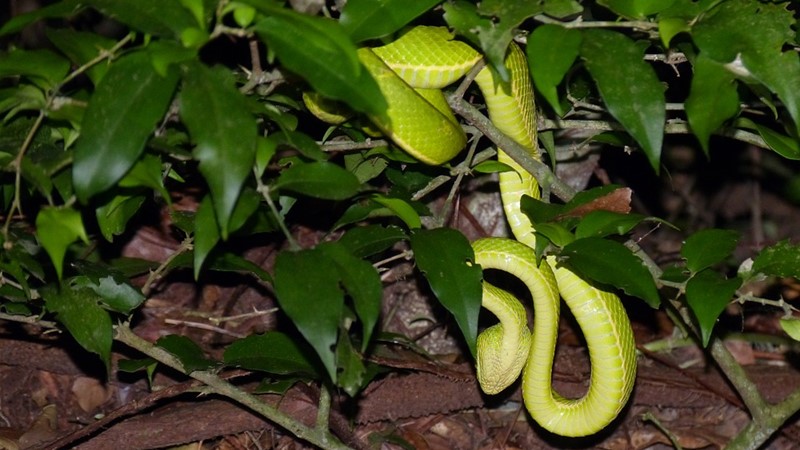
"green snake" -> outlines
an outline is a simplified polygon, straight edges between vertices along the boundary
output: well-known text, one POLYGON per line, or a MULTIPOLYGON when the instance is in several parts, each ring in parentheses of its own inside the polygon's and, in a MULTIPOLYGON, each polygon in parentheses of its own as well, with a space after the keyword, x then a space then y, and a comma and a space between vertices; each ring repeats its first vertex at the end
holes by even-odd
MULTIPOLYGON (((522 398, 533 419, 549 432, 565 436, 586 436, 602 430, 617 416, 627 402, 633 387, 636 369, 635 345, 630 323, 617 295, 592 286, 549 256, 536 263, 534 226, 519 206, 523 195, 540 198, 537 180, 499 149, 497 159, 514 169, 500 174, 500 189, 504 210, 515 240, 503 238, 484 238, 474 242, 475 262, 483 268, 505 271, 521 279, 531 292, 535 309, 533 333, 528 328, 526 312, 518 298, 484 281, 482 305, 498 317, 499 323, 483 331, 478 337, 476 363, 478 381, 486 394, 499 393, 517 380, 522 371, 522 398), (561 296, 580 325, 588 347, 591 369, 591 381, 587 393, 579 399, 566 399, 552 389, 552 374, 561 296)), ((371 117, 373 123, 397 145, 422 162, 437 165, 448 161, 465 147, 466 137, 448 105, 441 89, 462 77, 480 61, 482 55, 468 45, 455 39, 445 27, 420 27, 411 29, 396 40, 384 46, 357 50, 360 60, 377 82, 388 103, 388 111, 385 117, 371 117)), ((505 64, 511 75, 510 83, 501 83, 492 69, 485 67, 476 75, 475 80, 483 95, 493 124, 539 159, 534 101, 527 63, 522 50, 513 42, 508 49, 505 64)))

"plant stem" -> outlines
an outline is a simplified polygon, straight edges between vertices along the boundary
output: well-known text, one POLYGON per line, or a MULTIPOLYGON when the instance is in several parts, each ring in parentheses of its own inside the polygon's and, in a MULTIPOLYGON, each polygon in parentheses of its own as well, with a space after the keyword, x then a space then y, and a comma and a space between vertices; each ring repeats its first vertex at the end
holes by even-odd
POLYGON ((138 336, 124 323, 116 327, 115 339, 151 357, 164 364, 206 384, 213 392, 228 398, 254 411, 303 440, 324 449, 344 450, 349 448, 341 442, 327 430, 327 426, 312 428, 305 425, 255 396, 242 390, 221 378, 211 371, 195 371, 187 373, 180 361, 175 356, 163 349, 154 345, 138 336))

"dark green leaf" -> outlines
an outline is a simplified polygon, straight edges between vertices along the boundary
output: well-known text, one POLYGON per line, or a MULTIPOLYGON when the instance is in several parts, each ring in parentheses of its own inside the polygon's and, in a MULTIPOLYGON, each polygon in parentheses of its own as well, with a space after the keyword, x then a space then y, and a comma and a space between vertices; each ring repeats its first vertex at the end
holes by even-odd
POLYGON ((106 367, 110 367, 110 360, 113 332, 111 318, 107 312, 97 304, 101 300, 95 292, 89 289, 73 289, 68 286, 64 286, 60 289, 50 287, 41 290, 41 294, 49 311, 56 313, 58 320, 62 323, 77 342, 85 349, 100 356, 106 367))
POLYGON ((564 226, 558 223, 545 222, 545 223, 536 224, 535 229, 536 233, 544 237, 555 246, 559 247, 563 247, 575 240, 575 236, 564 226))
POLYGON ((171 204, 170 194, 166 189, 164 185, 164 178, 162 172, 162 165, 161 160, 158 156, 150 154, 145 154, 142 158, 138 160, 131 169, 119 182, 119 186, 131 188, 144 187, 157 191, 168 204, 171 204))
MULTIPOLYGON (((102 36, 98 34, 87 32, 81 32, 66 28, 58 29, 47 28, 46 33, 49 40, 74 63, 79 66, 87 63, 115 46, 116 41, 102 36)), ((94 85, 97 85, 107 71, 109 66, 101 63, 91 66, 86 72, 94 85)))
POLYGON ((719 316, 724 310, 741 284, 741 278, 726 279, 723 275, 707 268, 695 274, 688 282, 686 286, 686 295, 687 301, 698 322, 700 328, 703 345, 707 346, 714 326, 719 316))
POLYGON ((121 194, 115 196, 107 203, 97 208, 95 213, 98 226, 104 238, 109 242, 113 241, 114 236, 122 234, 125 230, 128 222, 139 210, 145 199, 144 195, 131 195, 121 194))
POLYGON ((201 202, 194 218, 194 244, 193 259, 194 276, 197 280, 203 265, 210 253, 220 240, 219 228, 213 206, 210 196, 205 196, 201 202))
POLYGON ((228 346, 224 353, 223 361, 227 365, 276 374, 298 374, 312 376, 318 376, 319 374, 313 358, 308 358, 314 350, 301 345, 295 340, 280 332, 273 331, 260 335, 252 335, 234 342, 228 346))
POLYGON ((27 26, 42 19, 52 18, 67 17, 77 13, 84 8, 84 4, 83 0, 64 0, 14 16, 5 22, 0 29, 0 36, 16 33, 20 31, 27 26))
POLYGON ((795 160, 800 160, 800 144, 798 140, 784 134, 778 132, 766 126, 755 123, 749 119, 743 117, 736 120, 736 124, 742 127, 756 130, 770 149, 771 149, 785 158, 795 160))
POLYGON ((366 370, 363 360, 353 347, 348 334, 341 334, 336 350, 337 365, 340 371, 338 385, 351 397, 356 395, 365 384, 365 378, 366 370))
POLYGON ((157 74, 150 63, 147 54, 143 52, 135 52, 119 58, 111 67, 100 83, 91 99, 83 120, 80 137, 75 148, 73 171, 73 182, 75 191, 80 200, 85 202, 92 196, 109 188, 119 181, 141 156, 145 143, 170 104, 177 81, 177 74, 172 74, 165 78, 157 74))
POLYGON ((244 181, 250 175, 255 159, 257 132, 255 120, 249 112, 244 98, 235 87, 233 78, 227 70, 210 68, 200 63, 185 64, 183 89, 181 93, 181 117, 189 130, 192 139, 196 144, 193 155, 200 162, 199 168, 210 188, 215 213, 222 238, 227 239, 231 214, 237 202, 244 181))
MULTIPOLYGON (((327 97, 345 102, 358 111, 377 116, 383 115, 388 106, 375 81, 359 62, 355 46, 336 22, 324 18, 307 16, 283 9, 275 10, 273 5, 267 13, 273 15, 262 20, 253 28, 266 41, 269 48, 275 53, 282 64, 308 81, 315 91, 327 97)), ((248 0, 247 2, 257 7, 269 2, 259 2, 248 0)))
POLYGON ((330 158, 311 137, 304 133, 289 130, 271 134, 265 139, 275 146, 284 145, 295 149, 302 155, 314 161, 325 161, 330 158))
POLYGON ((322 251, 314 249, 295 252, 285 251, 279 254, 275 262, 274 283, 275 291, 279 305, 314 349, 325 367, 331 380, 336 381, 337 377, 334 350, 337 340, 339 323, 344 305, 344 296, 341 290, 339 268, 322 251))
POLYGON ((800 130, 800 92, 797 88, 800 83, 800 60, 794 51, 784 51, 784 45, 792 43, 796 41, 795 22, 793 12, 787 9, 785 3, 755 2, 747 0, 730 0, 723 2, 719 2, 716 7, 702 15, 692 28, 692 37, 702 53, 723 64, 728 64, 728 68, 748 78, 754 78, 777 94, 794 120, 795 128, 800 130))
POLYGON ((563 213, 566 209, 564 205, 558 204, 548 203, 526 195, 521 198, 521 209, 530 219, 534 224, 545 223, 553 220, 563 213))
POLYGON ((649 16, 660 12, 672 6, 675 0, 601 0, 598 3, 609 8, 614 12, 622 16, 637 19, 643 19, 649 16))
POLYGON ((196 20, 190 11, 184 7, 180 1, 144 0, 127 1, 113 0, 87 0, 82 2, 99 10, 105 14, 129 26, 134 30, 153 35, 170 35, 179 39, 186 29, 198 27, 196 20))
POLYGON ((583 8, 579 2, 575 0, 545 0, 543 3, 544 13, 552 17, 559 18, 565 18, 569 16, 577 14, 583 11, 583 8))
POLYGON ((374 202, 384 206, 391 211, 407 225, 411 229, 416 229, 422 226, 420 216, 411 204, 402 199, 389 197, 379 194, 375 194, 371 197, 374 202))
POLYGON ((596 210, 589 213, 581 219, 575 231, 576 237, 580 238, 587 237, 603 237, 613 234, 624 235, 643 220, 645 216, 638 214, 624 214, 610 211, 600 210, 596 210))
POLYGON ((200 370, 209 370, 215 366, 216 362, 207 358, 200 347, 188 337, 179 335, 168 335, 158 339, 155 344, 173 354, 180 362, 187 374, 200 370))
POLYGON ((282 171, 273 188, 279 190, 284 190, 317 198, 333 200, 342 200, 354 196, 362 186, 354 175, 336 164, 322 161, 318 162, 304 163, 297 161, 288 168, 282 171))
POLYGON ((699 272, 704 269, 722 261, 729 256, 736 247, 740 236, 738 232, 731 230, 711 229, 708 229, 697 232, 686 239, 681 250, 681 254, 686 260, 686 267, 693 273, 699 272))
POLYGON ((557 25, 546 24, 535 29, 528 39, 527 55, 532 77, 536 87, 542 94, 556 113, 561 116, 564 114, 558 95, 557 88, 579 54, 581 45, 582 35, 578 30, 565 28, 557 25))
POLYGON ((385 227, 378 225, 366 225, 353 228, 349 230, 342 236, 338 242, 349 250, 350 253, 357 257, 361 258, 374 255, 383 252, 399 241, 405 238, 406 234, 399 228, 395 227, 385 227))
POLYGON ((252 275, 265 282, 271 282, 272 278, 268 272, 253 262, 246 259, 242 256, 228 252, 221 252, 219 253, 212 253, 206 262, 205 269, 210 270, 224 272, 231 272, 242 273, 252 275))
POLYGON ((663 88, 652 67, 643 61, 642 48, 623 34, 606 30, 585 30, 580 54, 586 62, 586 67, 594 80, 610 114, 616 118, 641 146, 655 171, 659 172, 661 151, 664 131, 666 105, 663 88))
POLYGON ((43 50, 16 50, 0 55, 0 78, 12 76, 27 76, 44 88, 51 88, 57 85, 68 72, 70 65, 68 61, 59 55, 49 50, 41 49, 43 50))
POLYGON ((782 241, 772 246, 763 249, 755 259, 752 268, 752 273, 762 273, 771 276, 800 278, 800 246, 792 244, 788 241, 782 241))
POLYGON ((482 274, 481 268, 473 264, 474 253, 467 239, 456 230, 444 228, 429 230, 421 230, 412 234, 410 240, 417 264, 427 279, 433 292, 445 308, 453 314, 460 329, 466 340, 472 354, 474 355, 477 336, 477 328, 482 296, 481 282, 482 274))
POLYGON ((617 242, 600 238, 584 238, 576 240, 565 247, 561 253, 561 257, 566 257, 565 264, 578 273, 598 282, 616 287, 621 289, 630 295, 643 299, 652 307, 658 307, 660 300, 655 283, 650 273, 639 258, 624 246, 617 242))
POLYGON ((422 14, 441 2, 440 0, 349 0, 342 11, 340 22, 343 28, 354 42, 358 42, 369 39, 379 38, 397 31, 422 14))
POLYGON ((734 116, 739 110, 739 98, 733 74, 728 71, 723 65, 706 57, 701 53, 695 60, 693 67, 694 73, 692 80, 690 93, 685 103, 686 114, 691 127, 703 147, 704 152, 708 155, 708 144, 711 134, 715 131, 728 119, 734 116))
POLYGON ((71 244, 79 239, 88 242, 88 237, 85 230, 80 212, 72 208, 66 207, 59 208, 51 207, 44 207, 38 214, 36 218, 37 238, 48 254, 53 263, 59 280, 62 276, 63 261, 67 249, 71 244))
POLYGON ((89 289, 95 292, 99 298, 102 304, 113 310, 124 314, 128 314, 144 302, 145 298, 139 289, 134 287, 118 273, 107 268, 96 265, 93 265, 92 273, 87 275, 80 275, 72 278, 66 282, 71 288, 84 289, 89 289), (105 272, 104 274, 98 272, 99 270, 105 272))
POLYGON ((355 256, 343 245, 336 242, 322 244, 318 247, 338 268, 342 285, 352 299, 356 313, 362 324, 362 346, 361 351, 365 351, 370 342, 373 330, 380 314, 382 294, 382 285, 380 277, 376 269, 369 263, 355 256))

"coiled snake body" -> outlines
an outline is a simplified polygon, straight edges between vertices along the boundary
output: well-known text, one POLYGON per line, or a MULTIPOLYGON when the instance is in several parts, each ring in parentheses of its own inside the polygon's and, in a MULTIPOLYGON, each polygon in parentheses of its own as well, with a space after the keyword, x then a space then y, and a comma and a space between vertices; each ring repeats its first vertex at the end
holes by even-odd
MULTIPOLYGON (((532 335, 528 327, 524 306, 511 294, 484 282, 482 305, 498 317, 499 323, 483 331, 478 338, 477 373, 482 389, 490 395, 502 391, 523 374, 522 391, 525 404, 533 419, 550 432, 566 436, 582 436, 596 433, 609 424, 620 412, 629 398, 636 377, 635 346, 630 323, 618 297, 591 285, 557 263, 554 257, 547 257, 539 265, 534 251, 535 236, 531 222, 519 208, 523 194, 539 198, 538 185, 534 177, 499 150, 498 159, 515 170, 500 173, 500 187, 504 210, 516 240, 501 238, 485 238, 474 242, 475 262, 484 268, 506 271, 522 280, 532 293, 535 313, 532 335), (552 368, 557 335, 560 301, 562 297, 582 329, 588 348, 591 366, 591 382, 587 394, 580 399, 566 399, 551 389, 552 368)), ((389 106, 385 117, 371 117, 372 121, 399 146, 421 161, 434 165, 446 162, 464 148, 466 139, 440 89, 462 77, 480 60, 481 55, 467 44, 454 40, 448 29, 437 27, 414 27, 394 42, 381 47, 359 49, 359 58, 379 84, 389 106)), ((511 82, 503 85, 487 66, 474 78, 484 97, 492 123, 538 158, 534 103, 527 65, 523 52, 513 43, 509 48, 505 64, 511 75, 511 82)))

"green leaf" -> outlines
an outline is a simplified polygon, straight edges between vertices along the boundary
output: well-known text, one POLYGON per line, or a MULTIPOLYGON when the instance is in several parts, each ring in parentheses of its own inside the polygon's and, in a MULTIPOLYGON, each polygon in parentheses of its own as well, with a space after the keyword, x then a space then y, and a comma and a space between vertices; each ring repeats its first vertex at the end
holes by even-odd
POLYGON ((665 48, 669 48, 672 38, 673 38, 680 33, 690 31, 690 26, 686 19, 671 17, 660 18, 658 22, 659 30, 659 34, 661 37, 662 42, 665 48))
POLYGON ((474 253, 467 239, 459 232, 452 229, 441 228, 430 230, 420 230, 411 235, 410 241, 418 267, 422 271, 429 283, 433 292, 445 308, 454 316, 459 327, 466 340, 472 354, 475 356, 478 320, 482 296, 481 280, 482 276, 481 268, 473 263, 474 253))
POLYGON ((210 196, 205 196, 198 207, 194 222, 194 240, 193 263, 194 276, 196 280, 199 279, 199 275, 205 261, 220 239, 219 228, 212 201, 210 196))
POLYGON ((139 289, 133 287, 123 275, 110 267, 82 262, 76 262, 75 267, 81 275, 68 279, 65 284, 73 288, 93 290, 99 296, 101 303, 113 310, 127 315, 144 302, 145 298, 139 289))
POLYGON ((686 266, 693 274, 700 271, 722 261, 730 255, 736 247, 740 236, 738 232, 732 230, 712 229, 705 229, 694 234, 686 239, 681 250, 681 254, 686 260, 686 266))
POLYGON ((335 382, 337 378, 334 350, 337 340, 339 323, 344 305, 344 296, 340 286, 341 279, 338 267, 321 250, 314 249, 295 252, 284 251, 277 256, 274 274, 274 288, 279 305, 314 349, 325 367, 331 380, 335 382))
POLYGON ((48 254, 55 267, 59 281, 62 277, 63 261, 68 247, 78 239, 88 243, 88 237, 85 230, 80 212, 70 207, 44 207, 38 214, 36 218, 37 238, 48 254))
POLYGON ((752 273, 762 273, 769 276, 788 277, 792 277, 800 279, 800 245, 791 244, 789 241, 782 241, 772 246, 763 249, 755 259, 752 268, 752 273))
POLYGON ((252 275, 265 282, 272 283, 272 278, 268 272, 253 262, 246 259, 240 255, 228 252, 223 252, 219 253, 212 253, 206 263, 206 269, 209 270, 224 272, 233 272, 252 275))
POLYGON ((131 0, 127 1, 113 0, 88 0, 81 2, 99 10, 110 17, 129 26, 134 30, 153 35, 169 35, 179 39, 184 30, 197 27, 196 20, 191 12, 177 1, 165 2, 161 0, 131 0))
POLYGON ((223 68, 212 69, 198 62, 186 64, 184 68, 180 114, 196 146, 193 152, 194 157, 199 161, 199 169, 209 186, 216 216, 222 238, 227 240, 230 219, 245 180, 250 175, 255 159, 257 132, 255 120, 249 112, 244 98, 235 87, 233 77, 223 68))
POLYGON ((399 30, 413 20, 438 4, 442 0, 349 0, 343 9, 340 18, 341 25, 354 42, 359 42, 370 39, 380 38, 399 30))
POLYGON ((119 182, 119 186, 125 188, 130 188, 145 187, 157 191, 168 204, 171 204, 170 194, 164 186, 164 180, 162 172, 162 164, 161 160, 158 156, 150 154, 145 154, 142 158, 138 160, 131 169, 119 182))
POLYGON ((576 228, 575 233, 577 238, 590 237, 604 237, 613 234, 624 235, 643 220, 645 216, 638 214, 625 214, 603 210, 595 210, 583 217, 576 228))
POLYGON ((200 347, 188 337, 177 335, 168 335, 157 340, 155 344, 173 354, 180 362, 187 374, 196 371, 208 370, 216 366, 216 362, 207 358, 200 347))
POLYGON ((347 248, 351 254, 361 258, 374 255, 383 252, 399 241, 405 238, 406 234, 399 228, 395 227, 385 227, 378 225, 367 225, 355 227, 349 230, 340 238, 338 242, 347 248))
POLYGON ((303 346, 296 340, 276 330, 259 335, 252 335, 234 342, 227 347, 224 353, 223 360, 226 365, 238 367, 245 369, 262 371, 279 375, 297 374, 315 377, 319 375, 319 371, 315 365, 314 360, 309 358, 309 353, 314 350, 303 346))
POLYGON ((48 89, 54 87, 62 80, 69 70, 70 65, 68 61, 59 55, 49 50, 41 49, 43 50, 16 50, 0 55, 0 78, 12 76, 25 76, 29 77, 40 86, 48 89))
POLYGON ((758 124, 747 118, 742 117, 736 120, 736 124, 744 128, 748 128, 757 131, 769 148, 785 158, 793 160, 800 160, 800 144, 797 139, 778 132, 764 125, 758 124))
POLYGON ((0 29, 0 36, 5 36, 9 34, 16 33, 31 24, 43 19, 52 18, 68 17, 77 13, 85 7, 83 0, 64 0, 31 11, 14 16, 5 22, 0 29))
POLYGON ((793 339, 796 341, 800 341, 800 320, 791 316, 790 318, 781 318, 780 321, 781 328, 793 339))
POLYGON ((342 334, 337 344, 336 351, 337 365, 340 371, 338 385, 351 397, 356 395, 365 384, 366 374, 366 370, 363 360, 353 347, 348 334, 342 334))
POLYGON ((578 273, 598 282, 620 288, 628 294, 643 299, 654 308, 658 307, 660 300, 654 280, 642 261, 623 245, 617 242, 600 238, 591 237, 576 240, 563 248, 560 256, 566 258, 565 264, 578 273))
POLYGON ((421 219, 419 215, 412 205, 404 200, 397 198, 388 197, 381 194, 375 194, 370 198, 375 202, 386 207, 394 213, 398 217, 411 229, 422 228, 421 219))
POLYGON ((170 104, 177 81, 176 73, 163 78, 155 72, 145 52, 135 52, 119 58, 111 67, 98 86, 90 101, 82 123, 81 134, 74 151, 73 180, 75 192, 82 202, 86 202, 90 197, 111 187, 124 176, 140 157, 148 138, 170 104))
POLYGON ((708 147, 711 134, 722 126, 724 122, 738 113, 739 109, 739 98, 734 77, 723 65, 706 57, 701 53, 695 60, 693 64, 694 74, 692 78, 690 94, 685 103, 685 109, 690 126, 700 142, 703 149, 708 157, 709 151, 708 147))
POLYGON ((649 16, 660 12, 672 6, 675 0, 600 0, 599 4, 607 7, 614 12, 622 16, 637 19, 643 19, 649 16))
POLYGON ((111 319, 108 312, 99 306, 97 302, 101 300, 95 292, 89 289, 73 289, 68 286, 64 286, 60 289, 46 287, 40 291, 48 310, 55 313, 58 319, 62 323, 77 342, 88 351, 99 355, 108 370, 111 362, 110 358, 111 352, 113 331, 111 319))
POLYGON ((352 299, 356 313, 362 324, 362 342, 361 351, 365 351, 370 342, 373 330, 380 314, 382 294, 382 285, 380 277, 376 269, 369 263, 355 256, 342 244, 335 242, 321 244, 318 248, 338 267, 342 286, 352 299))
POLYGON ((109 242, 113 242, 113 237, 122 234, 125 230, 128 222, 139 210, 146 198, 142 195, 137 195, 120 194, 113 197, 105 204, 97 208, 95 212, 97 223, 103 237, 109 242))
POLYGON ((575 235, 570 232, 568 228, 558 223, 545 222, 543 223, 536 224, 535 228, 535 232, 545 238, 554 245, 558 247, 563 247, 575 240, 575 235))
POLYGON ((706 269, 696 273, 686 284, 686 296, 688 304, 697 319, 701 332, 703 346, 707 346, 714 326, 719 316, 732 299, 734 294, 741 284, 741 278, 727 279, 722 275, 710 269, 706 269))
POLYGON ((604 30, 585 30, 581 50, 581 55, 585 61, 588 70, 594 80, 610 114, 621 123, 624 127, 642 147, 654 171, 659 171, 665 120, 666 105, 663 88, 652 67, 643 60, 642 47, 624 35, 616 32, 604 30))
POLYGON ((273 2, 249 0, 245 1, 273 16, 264 19, 255 25, 254 29, 266 42, 270 51, 274 51, 280 61, 286 68, 307 80, 314 90, 326 97, 346 102, 357 111, 376 116, 381 116, 386 112, 387 104, 377 84, 358 60, 355 46, 339 25, 334 21, 324 18, 307 16, 280 8, 276 9, 273 2), (267 9, 263 6, 272 3, 267 9))
POLYGON ((565 113, 560 102, 557 89, 559 85, 579 54, 581 46, 582 35, 578 30, 565 28, 557 25, 546 24, 534 29, 528 39, 527 52, 528 63, 531 71, 531 75, 536 86, 553 109, 560 117, 565 113))
MULTIPOLYGON (((48 38, 52 43, 74 63, 79 66, 87 63, 103 53, 108 51, 116 45, 116 41, 102 36, 98 34, 87 32, 81 32, 66 28, 58 29, 47 28, 45 31, 48 38)), ((109 65, 100 63, 91 66, 86 72, 94 85, 96 86, 108 70, 109 65)))
POLYGON ((314 161, 325 161, 329 159, 329 155, 324 152, 316 142, 316 141, 306 134, 301 132, 286 130, 281 132, 271 134, 266 139, 276 146, 282 145, 287 146, 296 150, 305 157, 314 161))
POLYGON ((361 185, 356 177, 352 173, 333 163, 321 161, 308 163, 297 162, 281 172, 273 187, 277 190, 283 190, 313 197, 331 200, 341 200, 349 198, 356 194, 360 189, 361 185))
POLYGON ((727 65, 729 69, 748 78, 754 78, 776 93, 794 120, 795 129, 800 129, 800 92, 797 88, 800 83, 800 59, 794 51, 784 51, 784 45, 794 43, 796 38, 794 13, 787 9, 785 3, 755 2, 747 0, 729 0, 724 2, 719 2, 717 6, 702 15, 692 28, 692 36, 698 48, 709 57, 727 65))

